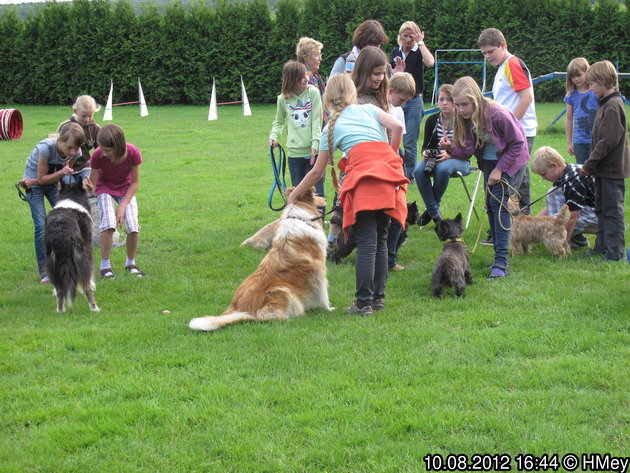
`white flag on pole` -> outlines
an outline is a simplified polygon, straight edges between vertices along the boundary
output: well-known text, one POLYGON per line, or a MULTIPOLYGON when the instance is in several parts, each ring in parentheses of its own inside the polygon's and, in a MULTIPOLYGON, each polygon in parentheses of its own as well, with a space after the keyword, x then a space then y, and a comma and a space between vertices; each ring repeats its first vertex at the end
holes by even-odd
POLYGON ((103 118, 103 121, 111 121, 113 118, 112 114, 113 104, 112 106, 113 98, 113 80, 111 80, 110 90, 105 110, 103 118))
POLYGON ((216 120, 218 119, 217 110, 216 93, 215 86, 215 81, 213 77, 213 83, 211 95, 210 109, 209 110, 208 120, 216 120))
POLYGON ((140 80, 138 77, 139 100, 140 102, 140 116, 143 117, 149 115, 149 114, 141 85, 140 80))
POLYGON ((243 115, 246 116, 250 116, 252 115, 245 88, 243 80, 241 75, 242 100, 243 102, 243 115))

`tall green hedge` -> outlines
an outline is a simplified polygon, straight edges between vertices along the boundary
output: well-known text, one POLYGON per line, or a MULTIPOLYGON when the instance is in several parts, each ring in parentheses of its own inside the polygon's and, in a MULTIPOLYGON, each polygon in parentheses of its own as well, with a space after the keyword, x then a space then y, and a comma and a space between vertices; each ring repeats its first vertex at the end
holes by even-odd
MULTIPOLYGON (((38 7, 33 15, 20 19, 15 8, 8 8, 0 18, 0 103, 47 104, 69 104, 79 93, 91 94, 102 102, 108 93, 110 80, 114 81, 116 102, 137 100, 137 78, 141 79, 147 102, 155 104, 203 104, 209 102, 212 80, 216 78, 218 101, 240 100, 240 75, 244 80, 251 103, 273 103, 279 90, 282 63, 295 57, 295 45, 300 36, 311 36, 324 44, 321 72, 327 76, 337 55, 349 50, 353 29, 366 18, 378 19, 386 29, 391 42, 382 47, 388 55, 396 44, 397 29, 404 20, 415 20, 426 33, 426 42, 430 49, 474 49, 480 31, 493 25, 506 34, 509 50, 525 60, 534 77, 554 71, 564 71, 572 57, 584 56, 591 62, 606 59, 618 64, 620 71, 630 71, 630 14, 625 6, 614 0, 601 0, 593 7, 588 0, 302 0, 279 0, 272 11, 265 0, 236 3, 220 0, 215 8, 202 0, 195 0, 185 7, 178 0, 173 2, 161 13, 156 3, 143 3, 138 14, 129 0, 76 0, 71 3, 48 2, 38 7)), ((481 80, 481 65, 444 65, 440 70, 440 83, 471 73, 481 80)), ((535 86, 538 101, 556 101, 562 98, 563 81, 555 80, 535 86)), ((433 88, 434 70, 427 70, 425 99, 429 99, 433 88)), ((481 60, 481 56, 475 53, 460 53, 452 58, 481 60)), ((622 92, 628 96, 630 81, 621 81, 622 92)), ((495 68, 488 67, 488 84, 492 79, 495 68)))

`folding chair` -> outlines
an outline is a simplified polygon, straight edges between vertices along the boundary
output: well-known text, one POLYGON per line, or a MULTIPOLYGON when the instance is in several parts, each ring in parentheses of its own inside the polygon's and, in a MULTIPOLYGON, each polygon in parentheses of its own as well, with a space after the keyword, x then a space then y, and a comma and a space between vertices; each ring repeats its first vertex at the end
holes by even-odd
POLYGON ((478 221, 479 220, 479 216, 476 209, 474 205, 479 186, 482 178, 482 174, 480 170, 476 167, 469 167, 468 172, 457 171, 450 176, 452 178, 459 177, 461 181, 469 201, 469 207, 465 223, 465 229, 468 227, 472 213, 474 213, 478 221), (477 172, 477 178, 475 184, 474 190, 471 197, 468 187, 466 183, 465 177, 477 172))

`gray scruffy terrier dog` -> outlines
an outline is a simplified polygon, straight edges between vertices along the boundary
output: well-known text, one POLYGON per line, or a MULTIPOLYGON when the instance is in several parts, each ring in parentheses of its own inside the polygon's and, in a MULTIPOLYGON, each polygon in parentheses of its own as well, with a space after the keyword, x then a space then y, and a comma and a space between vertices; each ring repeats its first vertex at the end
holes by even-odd
POLYGON ((435 226, 435 231, 442 242, 444 242, 443 249, 433 268, 432 277, 432 293, 434 297, 440 297, 442 290, 445 286, 451 286, 455 288, 455 294, 460 297, 464 294, 466 285, 474 283, 470 267, 469 256, 467 248, 463 240, 462 235, 463 230, 461 212, 453 219, 447 219, 438 221, 435 226))

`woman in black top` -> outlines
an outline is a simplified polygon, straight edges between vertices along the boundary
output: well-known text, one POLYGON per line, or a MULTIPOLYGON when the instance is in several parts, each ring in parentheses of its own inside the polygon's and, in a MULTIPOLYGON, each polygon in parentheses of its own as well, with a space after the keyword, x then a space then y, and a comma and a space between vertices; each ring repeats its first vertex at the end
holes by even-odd
POLYGON ((432 67, 434 63, 434 57, 424 43, 424 32, 420 30, 417 24, 412 21, 407 21, 399 28, 398 41, 399 47, 393 49, 391 64, 394 72, 409 72, 413 77, 416 84, 416 95, 403 107, 406 131, 403 142, 405 152, 403 157, 405 173, 408 178, 412 179, 417 160, 417 146, 420 125, 424 112, 423 98, 424 78, 424 66, 432 67))

